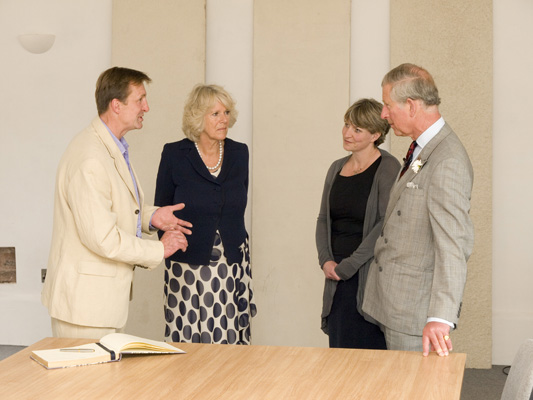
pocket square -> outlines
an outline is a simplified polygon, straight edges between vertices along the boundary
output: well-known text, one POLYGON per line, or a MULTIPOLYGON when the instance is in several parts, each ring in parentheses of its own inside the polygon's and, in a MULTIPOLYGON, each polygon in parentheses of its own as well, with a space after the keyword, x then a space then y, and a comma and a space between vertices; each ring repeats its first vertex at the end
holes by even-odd
POLYGON ((418 189, 418 185, 412 182, 408 182, 407 184, 407 188, 414 189, 418 189))

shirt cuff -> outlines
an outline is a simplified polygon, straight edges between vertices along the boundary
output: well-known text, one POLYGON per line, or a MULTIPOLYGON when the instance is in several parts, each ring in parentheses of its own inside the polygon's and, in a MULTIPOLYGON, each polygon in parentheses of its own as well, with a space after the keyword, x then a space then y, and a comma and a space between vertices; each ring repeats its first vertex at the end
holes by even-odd
POLYGON ((440 318, 430 317, 427 320, 428 324, 430 322, 437 322, 444 323, 448 325, 453 329, 455 329, 455 324, 448 321, 440 318))
POLYGON ((154 215, 157 210, 151 215, 149 225, 149 230, 152 231, 158 230, 158 228, 155 228, 152 224, 152 219, 154 215))

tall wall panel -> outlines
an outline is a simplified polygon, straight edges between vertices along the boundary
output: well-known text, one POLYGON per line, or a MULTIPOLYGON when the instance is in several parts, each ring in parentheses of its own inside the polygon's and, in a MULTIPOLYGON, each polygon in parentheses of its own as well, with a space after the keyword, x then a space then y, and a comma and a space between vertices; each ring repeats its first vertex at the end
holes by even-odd
MULTIPOLYGON (((184 103, 187 95, 195 84, 204 82, 205 74, 205 0, 159 0, 150 4, 137 0, 113 0, 113 13, 112 64, 142 70, 152 78, 153 82, 147 86, 147 98, 151 109, 145 116, 144 126, 142 130, 129 132, 125 137, 130 145, 130 157, 138 175, 148 203, 152 203, 155 190, 155 183, 161 152, 165 143, 182 139, 181 122, 184 103)), ((164 268, 161 266, 152 271, 136 269, 133 294, 127 326, 128 333, 159 339, 163 339, 164 329, 163 306, 163 276, 164 268)))
MULTIPOLYGON (((471 214, 475 229, 475 247, 468 264, 468 274, 462 312, 458 328, 452 335, 454 350, 468 354, 467 367, 486 368, 491 367, 492 343, 492 148, 493 79, 492 0, 474 0, 466 2, 457 0, 443 2, 435 0, 391 0, 391 67, 407 62, 418 64, 428 69, 436 81, 442 101, 440 108, 444 118, 452 127, 461 139, 469 154, 474 168, 474 186, 471 205, 471 214)), ((392 137, 392 151, 399 158, 403 157, 410 143, 409 139, 392 137)))
POLYGON ((350 39, 350 0, 293 0, 255 0, 254 5, 253 165, 252 257, 256 298, 259 310, 253 325, 253 343, 258 344, 307 346, 327 346, 327 337, 319 330, 323 280, 323 274, 318 264, 315 242, 315 227, 325 175, 331 162, 343 155, 341 135, 344 113, 349 105, 350 39))

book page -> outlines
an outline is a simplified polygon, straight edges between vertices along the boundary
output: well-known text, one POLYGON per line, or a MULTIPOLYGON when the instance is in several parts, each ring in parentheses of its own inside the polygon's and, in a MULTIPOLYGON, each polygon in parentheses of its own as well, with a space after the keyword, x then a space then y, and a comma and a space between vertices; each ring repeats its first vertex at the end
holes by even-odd
POLYGON ((122 333, 112 333, 101 338, 100 343, 117 353, 126 354, 153 354, 158 353, 162 354, 177 353, 185 353, 184 351, 168 343, 160 341, 156 341, 122 333))
MULTIPOLYGON (((111 361, 111 354, 95 343, 78 346, 70 347, 63 349, 36 350, 31 353, 30 357, 45 367, 49 369, 93 364, 111 361)), ((118 352, 116 357, 119 357, 118 352)))

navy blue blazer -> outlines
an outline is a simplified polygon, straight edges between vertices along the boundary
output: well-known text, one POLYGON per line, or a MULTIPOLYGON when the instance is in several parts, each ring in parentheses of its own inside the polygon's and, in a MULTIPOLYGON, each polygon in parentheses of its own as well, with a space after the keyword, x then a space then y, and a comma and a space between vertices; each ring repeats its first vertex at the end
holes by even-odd
POLYGON ((192 234, 187 236, 188 246, 186 252, 179 251, 167 259, 192 264, 209 265, 216 230, 220 232, 226 256, 229 263, 241 262, 242 256, 239 247, 247 237, 244 221, 244 214, 247 203, 249 160, 248 147, 244 144, 225 138, 223 163, 218 177, 212 176, 201 159, 192 141, 188 139, 166 144, 163 149, 157 177, 155 200, 155 206, 165 206, 185 202, 185 208, 175 213, 176 217, 193 223, 192 234))

